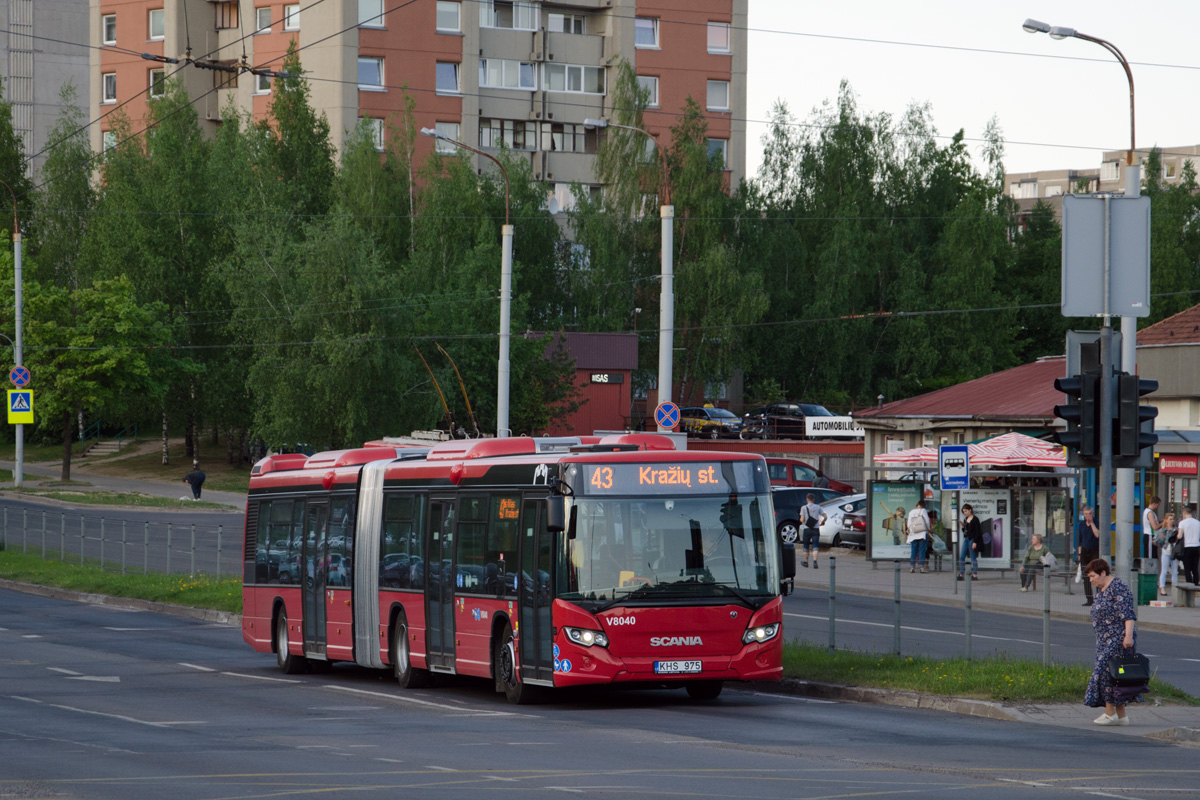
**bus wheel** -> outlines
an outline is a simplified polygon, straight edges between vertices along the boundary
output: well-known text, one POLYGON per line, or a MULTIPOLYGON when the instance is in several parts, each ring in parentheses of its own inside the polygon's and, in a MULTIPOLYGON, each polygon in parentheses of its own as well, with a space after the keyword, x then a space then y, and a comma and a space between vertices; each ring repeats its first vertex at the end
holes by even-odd
POLYGON ((275 644, 279 668, 286 674, 298 674, 305 671, 306 661, 305 657, 293 655, 289 652, 288 637, 288 625, 286 613, 281 611, 277 617, 275 644))
POLYGON ((686 684, 686 690, 688 694, 692 699, 700 701, 711 701, 717 699, 721 693, 723 688, 723 681, 719 680, 714 680, 710 681, 700 681, 690 682, 686 684))
POLYGON ((428 670, 413 667, 411 661, 411 652, 409 642, 409 631, 405 618, 402 614, 396 621, 394 632, 391 656, 395 677, 402 688, 410 689, 424 688, 430 684, 430 676, 428 670))
POLYGON ((493 656, 493 665, 494 673, 497 677, 497 683, 501 687, 510 703, 520 705, 534 702, 536 689, 520 680, 515 666, 515 643, 511 626, 505 626, 503 635, 497 640, 496 650, 493 656))

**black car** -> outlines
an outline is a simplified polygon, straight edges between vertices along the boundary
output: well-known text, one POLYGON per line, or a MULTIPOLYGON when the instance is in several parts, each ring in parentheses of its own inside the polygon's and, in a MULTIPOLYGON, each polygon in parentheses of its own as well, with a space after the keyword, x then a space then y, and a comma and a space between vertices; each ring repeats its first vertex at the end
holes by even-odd
POLYGON ((836 416, 823 406, 816 404, 792 402, 782 402, 769 404, 752 410, 743 417, 743 425, 761 429, 763 438, 803 438, 807 436, 806 417, 831 417, 836 416))
POLYGON ((690 407, 681 409, 680 427, 689 435, 715 439, 720 438, 739 438, 742 428, 742 420, 726 409, 709 406, 703 407, 690 407))

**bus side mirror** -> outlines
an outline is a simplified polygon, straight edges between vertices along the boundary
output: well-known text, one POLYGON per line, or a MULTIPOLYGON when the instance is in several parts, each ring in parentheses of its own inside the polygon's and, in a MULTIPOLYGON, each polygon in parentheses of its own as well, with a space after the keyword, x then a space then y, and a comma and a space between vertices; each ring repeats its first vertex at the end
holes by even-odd
POLYGON ((781 542, 782 554, 782 576, 790 582, 796 576, 796 556, 794 543, 781 542))
MULTIPOLYGON (((556 533, 561 532, 566 528, 565 497, 561 495, 550 495, 547 499, 547 527, 548 531, 556 533)), ((793 572, 794 570, 794 553, 793 555, 793 572)))

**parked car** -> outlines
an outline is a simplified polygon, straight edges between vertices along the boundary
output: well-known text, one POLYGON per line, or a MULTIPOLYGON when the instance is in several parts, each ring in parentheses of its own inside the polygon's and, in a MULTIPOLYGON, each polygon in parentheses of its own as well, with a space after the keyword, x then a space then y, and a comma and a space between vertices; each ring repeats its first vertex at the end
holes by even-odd
POLYGON ((836 416, 822 405, 793 402, 782 402, 769 404, 752 410, 743 416, 743 424, 756 427, 761 425, 763 438, 807 438, 805 418, 810 417, 831 417, 836 416))
MULTIPOLYGON (((839 497, 822 505, 822 509, 827 517, 827 521, 820 529, 820 543, 835 546, 846 544, 856 544, 851 538, 844 535, 844 521, 848 516, 861 515, 865 513, 866 501, 866 494, 855 494, 839 497)), ((865 546, 865 534, 861 543, 865 546)), ((862 528, 865 533, 865 521, 862 528)))
MULTIPOLYGON (((811 486, 816 477, 817 468, 797 459, 777 457, 766 457, 768 475, 772 486, 811 486)), ((852 485, 829 478, 829 488, 835 490, 839 496, 852 493, 856 490, 852 485)))
POLYGON ((777 531, 783 542, 796 542, 800 540, 800 508, 807 502, 806 498, 809 493, 813 494, 818 505, 832 501, 842 495, 833 489, 784 487, 772 489, 772 500, 774 509, 777 531))
POLYGON ((680 424, 683 430, 691 436, 700 436, 714 439, 721 438, 738 438, 742 428, 742 420, 726 409, 709 406, 703 407, 690 407, 681 409, 680 424))

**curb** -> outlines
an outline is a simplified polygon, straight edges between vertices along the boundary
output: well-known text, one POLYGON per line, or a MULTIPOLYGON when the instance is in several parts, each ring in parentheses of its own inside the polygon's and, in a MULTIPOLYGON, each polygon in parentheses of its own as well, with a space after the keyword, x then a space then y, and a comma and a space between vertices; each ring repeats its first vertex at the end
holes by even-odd
POLYGON ((925 694, 917 692, 884 689, 871 687, 861 687, 815 682, 798 679, 785 679, 780 683, 755 683, 755 689, 765 692, 848 702, 866 703, 953 713, 1004 721, 1021 722, 1021 718, 1007 711, 997 702, 925 694))
POLYGON ((1176 727, 1144 735, 1147 738, 1180 745, 1200 744, 1200 729, 1196 728, 1176 727))
POLYGON ((4 579, 0 579, 0 588, 7 589, 33 595, 90 604, 134 610, 149 611, 231 626, 241 626, 241 614, 211 609, 205 609, 134 598, 129 598, 87 593, 52 587, 47 587, 4 579))

